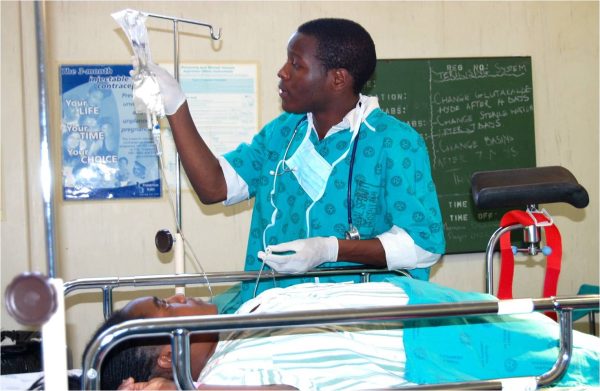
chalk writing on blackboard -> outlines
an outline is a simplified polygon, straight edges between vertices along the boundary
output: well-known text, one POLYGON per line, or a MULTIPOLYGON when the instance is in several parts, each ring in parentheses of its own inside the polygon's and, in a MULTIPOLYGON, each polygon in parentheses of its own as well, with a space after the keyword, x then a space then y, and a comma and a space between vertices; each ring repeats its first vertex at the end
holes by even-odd
POLYGON ((365 93, 378 96, 381 109, 409 124, 422 134, 428 146, 433 175, 437 188, 444 219, 448 253, 483 251, 490 236, 496 228, 504 210, 479 211, 474 209, 470 191, 470 178, 473 172, 483 170, 503 169, 535 166, 535 155, 531 61, 530 57, 497 57, 493 58, 468 58, 401 60, 379 60, 375 75, 367 84, 365 93))

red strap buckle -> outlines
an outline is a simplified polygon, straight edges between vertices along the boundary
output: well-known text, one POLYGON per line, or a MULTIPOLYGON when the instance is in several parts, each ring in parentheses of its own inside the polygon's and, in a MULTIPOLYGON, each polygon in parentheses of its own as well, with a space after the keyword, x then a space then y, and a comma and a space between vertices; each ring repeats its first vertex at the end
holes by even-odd
MULTIPOLYGON (((557 288, 561 265, 562 251, 562 243, 560 234, 551 217, 546 213, 535 211, 526 211, 514 210, 506 213, 501 219, 500 226, 505 227, 515 224, 520 224, 524 226, 529 226, 534 225, 544 229, 546 242, 551 249, 551 253, 547 255, 546 270, 543 291, 543 297, 548 297, 556 295, 557 288)), ((510 230, 500 237, 501 265, 498 294, 498 299, 513 299, 513 294, 512 290, 514 273, 514 256, 510 239, 510 230)), ((545 314, 556 320, 556 312, 549 312, 545 314)))

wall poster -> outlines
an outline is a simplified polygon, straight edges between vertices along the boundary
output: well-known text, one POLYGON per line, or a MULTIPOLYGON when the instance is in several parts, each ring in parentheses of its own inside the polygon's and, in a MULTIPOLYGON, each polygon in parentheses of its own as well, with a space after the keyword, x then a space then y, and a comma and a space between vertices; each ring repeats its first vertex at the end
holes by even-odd
POLYGON ((129 73, 132 65, 60 65, 60 87, 62 103, 61 131, 62 135, 62 174, 63 200, 136 198, 161 197, 161 187, 158 160, 151 135, 147 128, 145 115, 137 115, 134 111, 132 92, 132 83, 129 73))
MULTIPOLYGON (((254 63, 196 63, 192 64, 179 64, 179 81, 186 96, 189 108, 194 122, 199 132, 211 150, 216 155, 221 155, 234 149, 242 142, 250 142, 252 138, 258 131, 258 103, 257 80, 258 66, 254 63)), ((162 133, 166 179, 169 187, 174 187, 176 177, 175 172, 177 164, 171 132, 165 129, 162 133)), ((182 188, 186 189, 190 188, 187 178, 181 181, 182 188)), ((172 74, 173 64, 160 64, 172 74)), ((168 122, 162 121, 163 126, 168 127, 168 122)))

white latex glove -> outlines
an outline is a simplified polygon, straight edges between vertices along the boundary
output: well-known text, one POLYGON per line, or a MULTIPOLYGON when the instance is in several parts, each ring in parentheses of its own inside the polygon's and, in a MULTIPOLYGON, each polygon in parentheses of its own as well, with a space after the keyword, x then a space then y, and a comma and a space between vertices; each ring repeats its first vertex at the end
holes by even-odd
POLYGON ((130 73, 133 83, 133 99, 135 112, 141 114, 146 114, 148 121, 148 128, 152 129, 156 123, 158 117, 164 117, 164 107, 158 83, 155 77, 153 77, 147 67, 140 68, 139 63, 139 58, 133 55, 132 60, 133 69, 130 73))
POLYGON ((170 115, 174 114, 185 101, 186 99, 185 95, 178 81, 166 70, 153 63, 148 63, 148 68, 155 77, 159 85, 164 107, 165 114, 170 115))
POLYGON ((258 258, 267 264, 277 272, 294 274, 303 273, 316 267, 326 262, 336 262, 338 254, 338 239, 335 237, 313 237, 315 238, 301 239, 275 245, 268 246, 266 251, 258 251, 258 258), (291 254, 281 255, 283 253, 289 253, 291 254))
POLYGON ((179 84, 169 72, 155 64, 151 62, 147 63, 146 67, 140 69, 138 57, 133 56, 132 61, 133 69, 130 74, 133 80, 133 96, 135 111, 138 113, 146 113, 158 117, 164 117, 165 114, 169 115, 174 114, 186 99, 184 94, 179 84))

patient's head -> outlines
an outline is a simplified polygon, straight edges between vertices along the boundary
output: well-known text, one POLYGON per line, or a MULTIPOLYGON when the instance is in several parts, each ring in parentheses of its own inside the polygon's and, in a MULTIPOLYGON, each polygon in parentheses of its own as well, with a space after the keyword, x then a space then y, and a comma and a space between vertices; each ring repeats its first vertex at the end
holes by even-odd
MULTIPOLYGON (((152 378, 159 376, 172 379, 171 354, 170 338, 166 337, 143 337, 130 339, 120 343, 111 349, 103 361, 101 372, 101 389, 116 389, 125 378, 132 377, 137 381, 147 381, 152 378)), ((165 299, 160 299, 156 297, 146 297, 133 300, 122 309, 116 312, 98 329, 90 342, 94 340, 98 335, 110 327, 128 320, 151 318, 202 315, 213 315, 217 313, 216 306, 181 295, 176 295, 165 299)), ((192 379, 196 379, 209 358, 212 354, 218 340, 218 334, 198 334, 190 336, 190 354, 192 379)), ((85 351, 89 350, 89 343, 85 351)))

